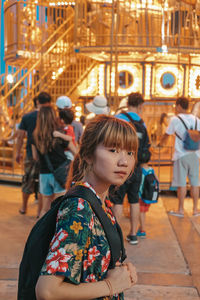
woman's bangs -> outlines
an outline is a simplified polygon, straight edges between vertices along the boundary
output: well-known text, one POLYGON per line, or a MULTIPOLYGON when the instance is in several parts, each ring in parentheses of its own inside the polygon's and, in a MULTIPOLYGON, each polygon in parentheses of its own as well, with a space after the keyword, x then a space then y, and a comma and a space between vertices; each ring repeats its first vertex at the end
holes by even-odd
POLYGON ((121 149, 125 149, 128 151, 137 151, 137 143, 138 145, 137 137, 136 133, 133 127, 129 124, 123 121, 116 120, 118 121, 113 123, 114 124, 109 124, 108 128, 104 131, 104 141, 103 143, 105 147, 112 147, 121 149))

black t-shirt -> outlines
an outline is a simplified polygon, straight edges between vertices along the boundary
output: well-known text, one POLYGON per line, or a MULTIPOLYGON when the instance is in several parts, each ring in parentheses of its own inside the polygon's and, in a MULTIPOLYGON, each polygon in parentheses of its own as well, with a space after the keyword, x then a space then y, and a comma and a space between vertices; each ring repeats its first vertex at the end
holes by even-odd
POLYGON ((25 114, 22 118, 21 122, 19 126, 19 129, 23 130, 27 132, 27 137, 26 152, 27 152, 26 154, 28 158, 32 158, 32 153, 31 144, 32 134, 36 126, 37 115, 38 111, 34 111, 27 114, 25 114))
MULTIPOLYGON (((67 159, 64 152, 65 148, 67 148, 69 143, 68 141, 64 141, 64 140, 60 138, 56 138, 56 141, 55 146, 52 150, 47 153, 53 168, 54 169, 55 169, 66 161, 67 159)), ((42 154, 38 151, 40 166, 40 173, 43 174, 47 174, 51 173, 47 165, 44 155, 42 154)), ((33 142, 34 144, 34 141, 33 142)))

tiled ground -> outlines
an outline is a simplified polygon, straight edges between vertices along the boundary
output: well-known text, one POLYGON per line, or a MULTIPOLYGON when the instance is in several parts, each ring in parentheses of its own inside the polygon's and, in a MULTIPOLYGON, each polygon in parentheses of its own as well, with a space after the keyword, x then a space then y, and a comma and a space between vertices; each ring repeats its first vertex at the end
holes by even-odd
MULTIPOLYGON (((147 217, 147 239, 141 240, 139 244, 135 246, 125 243, 127 249, 128 259, 134 263, 138 272, 138 284, 126 293, 125 299, 130 300, 154 300, 169 299, 194 300, 199 299, 200 287, 200 261, 199 257, 200 249, 200 217, 191 217, 192 202, 190 198, 186 198, 185 205, 186 211, 185 218, 181 219, 167 215, 166 210, 176 208, 177 200, 173 195, 166 195, 161 197, 159 203, 152 206, 147 217)), ((16 300, 18 267, 24 246, 28 233, 36 220, 36 205, 32 196, 30 200, 28 215, 23 216, 18 214, 18 208, 20 207, 21 195, 20 188, 2 185, 0 185, 0 243, 1 247, 0 266, 0 300, 16 300)), ((129 226, 129 218, 124 216, 122 227, 125 236, 128 232, 129 226)))

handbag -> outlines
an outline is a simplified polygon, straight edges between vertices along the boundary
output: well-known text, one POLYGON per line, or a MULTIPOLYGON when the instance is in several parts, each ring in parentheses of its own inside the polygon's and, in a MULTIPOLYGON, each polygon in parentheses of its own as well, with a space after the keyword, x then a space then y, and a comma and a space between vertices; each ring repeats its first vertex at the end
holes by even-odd
POLYGON ((65 188, 65 186, 69 170, 70 163, 71 161, 67 159, 59 166, 55 169, 53 169, 53 167, 49 158, 48 154, 45 154, 44 157, 46 161, 48 167, 51 172, 56 180, 60 185, 63 188, 65 188))

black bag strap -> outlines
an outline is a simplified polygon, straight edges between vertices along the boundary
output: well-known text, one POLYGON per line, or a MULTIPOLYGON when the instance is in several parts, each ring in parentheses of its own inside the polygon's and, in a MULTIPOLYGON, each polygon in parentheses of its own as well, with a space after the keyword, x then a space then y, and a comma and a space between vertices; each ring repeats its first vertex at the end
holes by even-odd
POLYGON ((123 111, 121 114, 127 117, 130 121, 130 122, 134 124, 136 122, 143 123, 143 120, 141 119, 137 121, 132 118, 127 112, 123 111))
POLYGON ((181 137, 175 132, 176 137, 177 137, 182 141, 183 141, 181 137))
MULTIPOLYGON (((111 259, 110 263, 109 268, 114 268, 117 261, 121 259, 121 263, 122 262, 126 259, 126 255, 124 245, 122 232, 120 227, 118 223, 116 221, 116 227, 114 226, 102 207, 101 202, 97 197, 93 191, 86 187, 80 185, 76 185, 78 186, 73 187, 64 195, 62 199, 59 199, 62 197, 59 197, 57 201, 60 201, 60 205, 66 198, 77 197, 82 198, 90 203, 91 206, 94 212, 98 218, 103 228, 110 247, 111 253, 111 259)), ((52 203, 52 205, 56 204, 57 203, 52 203)))
MULTIPOLYGON (((181 121, 184 126, 187 131, 188 129, 183 119, 179 116, 176 117, 181 121)), ((178 133, 175 132, 175 134, 182 142, 183 140, 178 133)))
POLYGON ((178 116, 178 118, 183 124, 186 130, 188 130, 188 128, 183 119, 178 115, 177 118, 178 116))
MULTIPOLYGON (((177 116, 181 121, 186 129, 187 131, 189 129, 186 125, 183 119, 179 116, 177 116)), ((194 128, 196 131, 197 127, 197 119, 195 116, 195 124, 194 128)))

